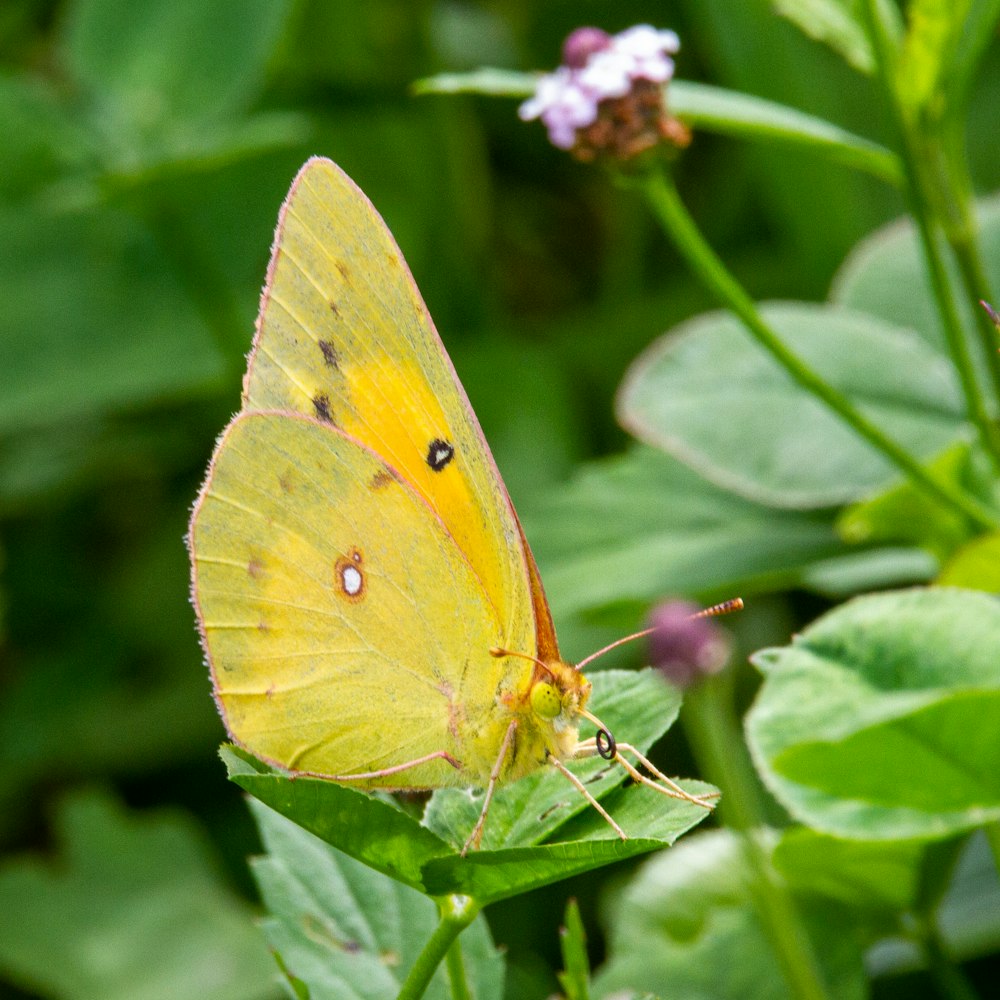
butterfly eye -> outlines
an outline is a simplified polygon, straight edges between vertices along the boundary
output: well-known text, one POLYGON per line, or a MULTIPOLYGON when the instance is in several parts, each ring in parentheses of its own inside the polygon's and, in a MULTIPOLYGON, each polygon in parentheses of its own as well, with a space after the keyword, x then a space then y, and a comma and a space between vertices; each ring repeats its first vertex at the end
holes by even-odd
POLYGON ((562 708, 562 701, 556 688, 551 684, 540 682, 531 687, 530 700, 533 711, 543 719, 552 719, 559 715, 562 708))

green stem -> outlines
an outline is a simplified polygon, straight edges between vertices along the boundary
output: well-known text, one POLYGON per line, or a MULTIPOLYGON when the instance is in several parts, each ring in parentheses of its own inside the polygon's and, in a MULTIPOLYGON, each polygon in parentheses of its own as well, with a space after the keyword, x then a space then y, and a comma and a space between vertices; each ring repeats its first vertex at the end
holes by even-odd
POLYGON ((702 774, 719 787, 723 794, 719 807, 722 817, 741 835, 747 861, 754 874, 752 888, 755 904, 771 946, 783 969, 790 995, 800 1000, 830 1000, 813 947, 792 896, 773 870, 766 849, 755 835, 755 829, 763 825, 764 808, 740 732, 733 702, 731 669, 705 679, 686 691, 682 719, 702 774))
POLYGON ((946 1000, 981 1000, 980 995, 962 971, 947 954, 942 944, 937 928, 931 923, 922 925, 921 945, 930 973, 936 984, 939 994, 946 1000))
POLYGON ((460 941, 456 939, 448 950, 445 959, 451 993, 452 1000, 472 1000, 472 996, 465 972, 464 963, 460 941))
POLYGON ((766 349, 800 386, 823 402, 929 496, 944 506, 958 511, 982 529, 994 529, 1000 521, 996 515, 972 496, 953 484, 936 480, 923 467, 917 459, 893 440, 856 408, 846 396, 826 381, 783 343, 777 333, 768 326, 751 299, 707 243, 684 206, 672 180, 664 170, 657 170, 646 175, 643 185, 644 194, 662 224, 690 265, 703 281, 737 316, 759 344, 766 349))
POLYGON ((927 171, 922 165, 925 160, 934 168, 942 151, 932 142, 924 142, 916 123, 916 116, 907 114, 902 104, 892 70, 893 62, 889 41, 886 37, 877 13, 876 0, 865 0, 862 6, 875 57, 878 76, 887 101, 893 125, 897 131, 911 209, 923 247, 925 260, 949 351, 960 380, 969 416, 976 427, 985 450, 996 467, 1000 469, 1000 440, 990 419, 974 368, 934 224, 927 171))
POLYGON ((680 717, 702 775, 724 791, 717 810, 723 822, 735 830, 749 830, 765 824, 765 811, 758 778, 753 768, 746 745, 740 734, 740 724, 735 707, 733 686, 735 671, 727 669, 716 675, 706 677, 686 690, 680 717))
POLYGON ((940 144, 946 194, 950 201, 943 222, 945 237, 957 262, 966 296, 972 304, 981 352, 985 358, 995 405, 1000 407, 1000 357, 995 329, 983 310, 975 306, 980 301, 991 302, 994 294, 988 279, 978 238, 979 232, 975 209, 973 190, 965 155, 964 134, 955 122, 945 129, 936 139, 940 144))
MULTIPOLYGON (((470 896, 452 895, 437 900, 441 919, 437 927, 413 965, 397 996, 397 1000, 418 1000, 423 996, 437 968, 453 947, 457 948, 457 936, 474 920, 480 908, 470 896)), ((453 978, 452 985, 452 997, 463 998, 470 996, 460 955, 456 966, 455 960, 449 957, 448 968, 450 976, 456 967, 461 974, 461 981, 457 988, 453 978)))

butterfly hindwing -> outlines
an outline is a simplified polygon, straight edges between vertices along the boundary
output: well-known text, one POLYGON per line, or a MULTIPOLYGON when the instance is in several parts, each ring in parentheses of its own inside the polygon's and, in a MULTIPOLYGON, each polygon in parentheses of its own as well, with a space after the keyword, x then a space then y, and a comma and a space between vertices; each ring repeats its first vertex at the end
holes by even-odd
MULTIPOLYGON (((367 786, 423 787, 482 783, 492 758, 479 759, 479 746, 496 747, 507 721, 496 716, 496 684, 512 689, 527 680, 510 670, 499 674, 488 649, 500 636, 501 624, 477 577, 439 518, 394 468, 362 444, 319 420, 286 412, 259 412, 239 415, 224 433, 194 513, 191 539, 195 560, 194 591, 220 708, 232 736, 264 758, 294 770, 339 775, 389 768, 443 750, 464 765, 461 771, 440 759, 367 786), (486 674, 496 679, 487 690, 481 681, 486 674)), ((517 641, 530 642, 530 622, 526 621, 517 641)))

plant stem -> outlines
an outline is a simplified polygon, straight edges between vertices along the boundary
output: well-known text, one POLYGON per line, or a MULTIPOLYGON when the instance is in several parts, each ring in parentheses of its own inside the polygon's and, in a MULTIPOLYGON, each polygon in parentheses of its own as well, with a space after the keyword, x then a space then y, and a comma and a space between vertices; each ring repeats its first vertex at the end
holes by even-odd
POLYGON ((917 227, 948 348, 961 383, 969 416, 976 427, 985 450, 996 467, 1000 469, 1000 440, 990 418, 978 383, 934 224, 927 171, 922 165, 925 160, 934 166, 943 152, 934 140, 921 134, 916 123, 916 116, 905 112, 894 77, 892 54, 876 10, 876 0, 865 0, 862 6, 870 41, 874 52, 877 72, 899 140, 900 155, 904 168, 911 211, 917 227))
POLYGON ((962 971, 945 952, 936 927, 933 923, 929 922, 922 926, 921 944, 930 973, 936 984, 939 994, 946 1000, 981 1000, 979 994, 962 971))
POLYGON ((456 939, 448 949, 445 960, 451 992, 452 1000, 472 1000, 472 996, 466 976, 460 941, 456 939))
POLYGON ((1000 519, 977 499, 953 484, 937 480, 926 471, 917 459, 887 435, 854 406, 846 396, 826 381, 785 345, 776 332, 763 319, 752 300, 707 243, 684 206, 672 180, 664 170, 658 170, 647 174, 642 185, 645 196, 667 232, 693 269, 705 283, 737 316, 759 344, 766 349, 800 386, 823 402, 929 496, 945 507, 958 511, 982 529, 995 529, 1000 519))
MULTIPOLYGON (((416 960, 401 987, 396 1000, 419 1000, 424 994, 435 971, 453 946, 457 947, 457 937, 476 917, 480 908, 470 896, 451 895, 437 900, 441 920, 436 929, 416 960)), ((456 964, 454 959, 449 959, 448 970, 451 975, 456 967, 461 976, 461 982, 457 988, 453 979, 452 986, 453 997, 462 998, 470 996, 460 956, 456 964)))
POLYGON ((687 690, 682 711, 682 721, 703 775, 719 787, 723 794, 719 807, 723 817, 742 839, 746 858, 753 873, 752 888, 755 904, 771 946, 784 972, 790 995, 800 1000, 830 1000, 814 950, 793 898, 772 868, 767 851, 754 832, 763 825, 764 810, 758 791, 757 777, 752 770, 738 725, 733 699, 732 669, 705 679, 687 690))

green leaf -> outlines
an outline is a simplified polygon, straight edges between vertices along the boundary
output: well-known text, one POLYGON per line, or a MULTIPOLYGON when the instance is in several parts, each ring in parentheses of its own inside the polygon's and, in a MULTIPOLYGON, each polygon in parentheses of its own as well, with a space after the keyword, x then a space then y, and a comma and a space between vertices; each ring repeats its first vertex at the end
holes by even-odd
MULTIPOLYGON (((306 988, 309 1000, 392 1000, 439 921, 435 904, 415 890, 383 876, 327 844, 261 804, 251 803, 267 854, 253 862, 253 872, 269 914, 263 929, 288 978, 292 969, 299 989, 306 988)), ((462 951, 466 975, 474 996, 483 1000, 499 1000, 503 997, 504 961, 493 945, 485 919, 480 914, 456 942, 462 951)), ((444 966, 438 968, 425 995, 430 1000, 448 1000, 451 996, 444 966)))
POLYGON ((937 581, 939 585, 969 588, 994 593, 1000 593, 1000 533, 993 533, 974 539, 957 551, 943 567, 937 581))
POLYGON ((25 209, 0 213, 0 242, 6 250, 0 257, 0 286, 7 290, 0 302, 0 369, 4 374, 4 391, 0 396, 0 434, 53 425, 61 421, 96 416, 113 410, 197 395, 216 385, 225 368, 222 358, 202 320, 172 274, 171 264, 149 235, 129 217, 109 211, 58 215, 25 209))
POLYGON ((525 98, 533 94, 539 75, 496 68, 484 67, 473 71, 458 73, 444 73, 422 78, 412 83, 411 90, 415 95, 472 93, 490 96, 525 98))
POLYGON ((60 805, 56 820, 60 856, 55 864, 28 857, 8 859, 0 869, 0 967, 5 977, 60 1000, 174 1000, 179 997, 211 997, 216 1000, 270 1000, 276 996, 272 966, 247 905, 222 884, 207 851, 200 831, 183 815, 164 813, 132 815, 106 794, 93 791, 67 796, 60 805))
POLYGON ((869 75, 873 74, 875 62, 860 14, 858 0, 773 0, 773 5, 777 13, 794 23, 809 37, 826 44, 856 69, 869 75))
POLYGON ((566 1000, 589 1000, 590 994, 589 986, 590 970, 586 947, 586 936, 577 900, 571 898, 567 903, 563 927, 560 928, 560 940, 564 969, 558 976, 560 984, 566 996, 566 1000))
MULTIPOLYGON (((618 418, 635 436, 676 456, 712 481, 757 501, 781 507, 820 507, 854 500, 888 484, 897 474, 893 466, 812 395, 803 389, 753 340, 734 316, 719 312, 696 317, 654 343, 633 365, 619 391, 618 418)), ((890 326, 869 315, 803 303, 773 303, 760 308, 765 320, 797 355, 845 395, 897 442, 919 456, 931 456, 964 435, 963 408, 953 372, 944 358, 908 330, 890 326)))
POLYGON ((195 0, 175 0, 167 5, 152 0, 79 0, 69 7, 63 38, 69 69, 100 109, 101 121, 111 143, 128 140, 128 133, 144 134, 161 129, 171 119, 208 119, 247 109, 263 87, 266 66, 281 33, 290 8, 289 0, 220 0, 208 4, 195 0), (114 136, 116 126, 125 128, 126 134, 114 136))
MULTIPOLYGON (((914 330, 929 344, 944 354, 947 342, 941 326, 936 301, 929 285, 924 257, 918 236, 911 219, 905 218, 892 222, 869 235, 853 249, 836 274, 831 287, 830 298, 836 304, 869 313, 893 324, 914 330)), ((993 195, 976 203, 976 219, 979 229, 978 240, 988 287, 1000 288, 1000 195, 993 195)), ((961 295, 956 302, 965 331, 971 336, 978 321, 971 305, 961 295)), ((958 287, 958 274, 948 257, 949 276, 954 287, 958 287)), ((974 359, 980 372, 985 374, 984 361, 974 351, 974 359)))
POLYGON ((966 961, 994 953, 1000 948, 1000 880, 995 857, 984 833, 976 832, 967 842, 955 867, 951 882, 937 911, 937 920, 949 954, 959 961, 966 961))
POLYGON ((903 179, 901 164, 895 154, 885 147, 843 129, 824 119, 754 95, 689 81, 672 81, 666 92, 669 109, 676 115, 697 130, 765 142, 801 146, 847 166, 867 172, 898 187, 903 179))
MULTIPOLYGON (((926 493, 906 479, 877 496, 847 509, 838 517, 837 526, 844 538, 854 544, 870 544, 874 542, 909 542, 923 547, 943 559, 971 536, 971 529, 966 519, 927 497, 926 493)), ((969 489, 973 479, 969 445, 961 444, 948 449, 926 467, 942 481, 969 489)))
POLYGON ((828 898, 853 909, 881 912, 893 927, 898 912, 914 908, 917 901, 920 887, 921 862, 925 853, 925 843, 918 841, 862 841, 837 838, 804 827, 795 827, 784 830, 773 851, 773 864, 792 888, 828 898))
POLYGON ((90 140, 78 122, 59 103, 56 92, 37 81, 26 78, 0 75, 0 134, 5 135, 4 154, 0 159, 0 194, 12 201, 30 193, 40 185, 87 161, 90 151, 90 140))
MULTIPOLYGON (((708 815, 703 807, 667 797, 643 785, 614 792, 625 772, 598 758, 571 765, 595 797, 608 798, 607 806, 630 838, 623 842, 559 773, 543 771, 498 789, 484 831, 484 850, 458 854, 481 808, 467 793, 445 790, 434 795, 427 809, 425 826, 387 800, 321 779, 283 777, 245 752, 225 747, 222 753, 234 781, 262 801, 352 857, 416 889, 435 896, 458 893, 470 896, 482 905, 669 844, 708 815)), ((664 732, 677 713, 678 695, 654 672, 607 671, 593 675, 592 709, 613 732, 643 749, 664 732)), ((714 790, 698 782, 681 782, 690 793, 703 794, 714 790)))
POLYGON ((820 831, 837 836, 864 839, 942 839, 1000 818, 1000 751, 995 737, 1000 725, 1000 603, 980 592, 933 588, 859 598, 830 612, 797 636, 789 646, 761 651, 752 658, 766 678, 747 720, 747 735, 760 773, 778 799, 796 818, 820 831))
MULTIPOLYGON (((842 164, 867 172, 897 186, 902 183, 902 169, 897 157, 885 147, 841 128, 826 120, 764 98, 697 82, 673 80, 665 90, 666 100, 672 113, 697 130, 765 142, 803 146, 842 164)), ((476 93, 488 96, 526 98, 534 92, 538 76, 489 67, 466 73, 442 74, 420 80, 412 86, 416 95, 476 93)))
POLYGON ((843 550, 827 517, 818 514, 768 509, 713 485, 676 460, 652 448, 635 447, 622 456, 583 464, 568 484, 559 487, 523 515, 526 530, 544 574, 546 591, 558 620, 629 601, 645 606, 667 594, 699 595, 709 600, 732 596, 733 591, 777 589, 799 580, 804 566, 843 550))
MULTIPOLYGON (((756 875, 740 836, 721 830, 694 836, 642 866, 602 915, 608 939, 608 960, 595 976, 594 993, 604 997, 618 990, 645 990, 666 997, 683 997, 687 1000, 784 1000, 791 994, 761 918, 755 884, 756 875)), ((859 943, 845 925, 842 912, 827 901, 824 905, 800 907, 830 994, 841 1000, 861 1000, 866 994, 859 943)), ((768 851, 772 837, 762 833, 757 842, 768 851)))

